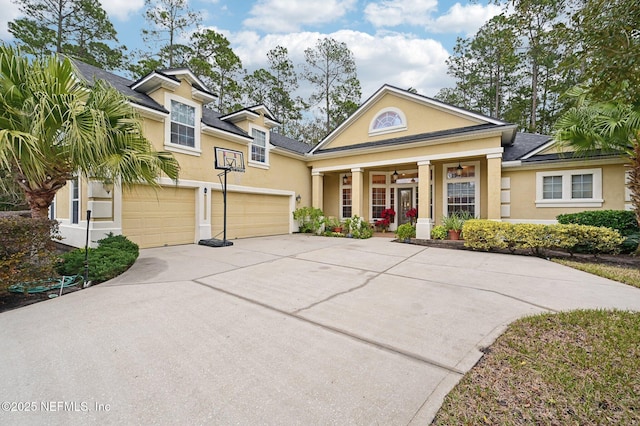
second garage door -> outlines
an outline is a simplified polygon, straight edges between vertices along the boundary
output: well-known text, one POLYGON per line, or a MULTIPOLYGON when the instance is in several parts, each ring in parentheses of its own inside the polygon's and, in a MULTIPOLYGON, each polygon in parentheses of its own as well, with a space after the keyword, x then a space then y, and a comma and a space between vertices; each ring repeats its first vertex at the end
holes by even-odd
MULTIPOLYGON (((285 196, 258 194, 237 193, 229 192, 227 196, 227 239, 286 234, 289 233, 290 216, 289 197, 285 196)), ((213 192, 212 197, 212 236, 221 238, 223 227, 223 195, 219 192, 213 192)))
POLYGON ((195 242, 195 189, 171 187, 153 188, 148 186, 138 185, 131 189, 125 189, 123 195, 122 227, 123 234, 143 248, 156 247, 168 245, 191 244, 195 242))

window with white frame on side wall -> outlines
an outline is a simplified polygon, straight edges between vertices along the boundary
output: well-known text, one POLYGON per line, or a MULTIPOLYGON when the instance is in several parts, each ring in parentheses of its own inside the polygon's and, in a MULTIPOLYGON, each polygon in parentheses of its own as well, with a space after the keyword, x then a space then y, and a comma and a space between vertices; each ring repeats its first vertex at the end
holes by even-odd
POLYGON ((604 201, 602 197, 602 168, 589 169, 563 170, 536 172, 536 207, 540 208, 551 207, 602 207, 604 201))
POLYGON ((250 155, 248 164, 252 166, 268 168, 269 164, 269 137, 270 135, 268 130, 254 125, 250 125, 250 134, 253 139, 250 145, 250 155))
POLYGON ((443 170, 444 214, 448 216, 456 212, 467 212, 475 217, 479 217, 480 211, 480 162, 477 161, 444 164, 443 170))
POLYGON ((202 108, 200 104, 171 94, 165 94, 165 106, 170 112, 170 116, 165 122, 165 141, 164 146, 167 150, 180 153, 199 156, 201 152, 200 138, 201 128, 200 124, 201 120, 202 108))

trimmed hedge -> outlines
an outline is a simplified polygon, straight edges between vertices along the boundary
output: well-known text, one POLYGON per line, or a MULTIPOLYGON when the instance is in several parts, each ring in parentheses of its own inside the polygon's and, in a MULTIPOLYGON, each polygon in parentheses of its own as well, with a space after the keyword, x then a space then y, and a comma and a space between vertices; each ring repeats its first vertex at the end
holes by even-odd
POLYGON ((543 256, 548 249, 562 250, 572 253, 580 251, 594 254, 607 253, 618 253, 624 239, 618 231, 603 227, 569 224, 542 225, 538 224, 517 224, 474 219, 466 222, 463 228, 463 233, 465 237, 465 246, 480 250, 507 249, 513 252, 517 250, 527 250, 538 256, 543 256))
POLYGON ((636 219, 635 212, 622 210, 598 210, 596 211, 585 211, 577 213, 563 214, 558 215, 556 218, 560 224, 573 224, 603 227, 607 227, 619 231, 621 235, 626 236, 631 234, 640 233, 640 228, 636 219))
POLYGON ((10 216, 0 218, 0 290, 4 290, 11 285, 19 283, 35 281, 54 277, 56 265, 58 259, 52 238, 59 239, 58 222, 47 219, 35 219, 28 217, 10 216))
MULTIPOLYGON (((90 248, 88 254, 89 272, 88 279, 95 284, 109 280, 125 272, 136 260, 139 254, 139 250, 138 245, 128 240, 125 236, 109 234, 106 238, 98 241, 98 247, 94 249, 90 248)), ((61 256, 63 261, 58 268, 58 272, 62 275, 84 274, 85 249, 76 249, 61 256)))

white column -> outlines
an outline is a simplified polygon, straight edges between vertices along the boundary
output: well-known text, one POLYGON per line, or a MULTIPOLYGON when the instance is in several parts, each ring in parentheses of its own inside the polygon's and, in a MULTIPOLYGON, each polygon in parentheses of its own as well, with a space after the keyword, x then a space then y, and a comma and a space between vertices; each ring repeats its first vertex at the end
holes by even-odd
POLYGON ((352 215, 358 215, 359 217, 363 217, 364 205, 363 207, 364 199, 364 170, 360 168, 351 169, 352 175, 352 215))
POLYGON ((431 229, 432 227, 430 207, 431 202, 430 197, 430 189, 431 183, 430 168, 431 164, 429 160, 418 162, 418 187, 419 193, 418 216, 416 224, 416 239, 430 239, 431 229))
POLYGON ((312 207, 317 208, 323 210, 323 178, 324 174, 316 171, 312 171, 312 207))

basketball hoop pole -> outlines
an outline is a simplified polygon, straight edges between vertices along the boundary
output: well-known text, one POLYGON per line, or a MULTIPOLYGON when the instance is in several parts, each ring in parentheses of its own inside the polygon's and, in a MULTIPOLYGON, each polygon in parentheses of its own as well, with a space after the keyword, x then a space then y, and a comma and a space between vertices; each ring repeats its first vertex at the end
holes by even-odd
POLYGON ((224 169, 224 177, 223 200, 223 246, 227 246, 227 175, 230 169, 224 169))

